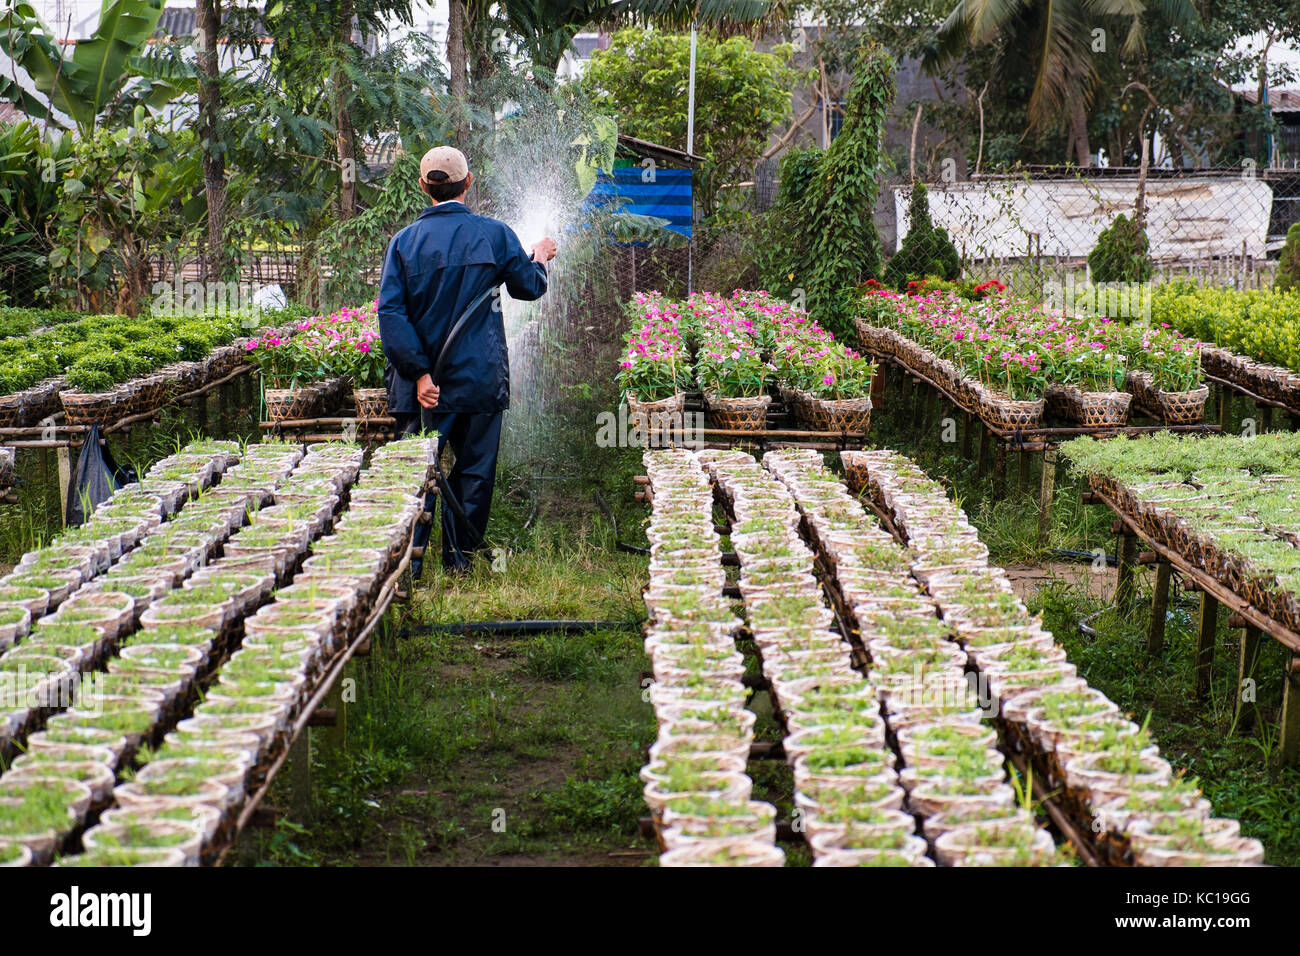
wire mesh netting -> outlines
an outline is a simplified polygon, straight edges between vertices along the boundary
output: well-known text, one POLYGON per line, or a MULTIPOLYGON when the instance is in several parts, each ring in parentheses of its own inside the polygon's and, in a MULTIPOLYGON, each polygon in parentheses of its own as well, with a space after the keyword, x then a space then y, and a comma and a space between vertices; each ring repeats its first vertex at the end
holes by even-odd
MULTIPOLYGON (((1121 215, 1133 220, 1141 203, 1144 208, 1145 230, 1157 280, 1185 276, 1241 287, 1270 286, 1287 229, 1300 219, 1300 169, 1258 169, 1248 166, 1224 169, 1153 169, 1113 168, 1082 170, 1034 168, 1015 174, 982 176, 970 181, 927 181, 927 207, 933 226, 945 230, 969 278, 991 278, 1010 271, 1031 270, 1047 280, 1087 270, 1087 258, 1101 235, 1121 215)), ((896 176, 883 185, 875 216, 887 256, 903 250, 910 224, 908 208, 912 187, 906 176, 896 176)))

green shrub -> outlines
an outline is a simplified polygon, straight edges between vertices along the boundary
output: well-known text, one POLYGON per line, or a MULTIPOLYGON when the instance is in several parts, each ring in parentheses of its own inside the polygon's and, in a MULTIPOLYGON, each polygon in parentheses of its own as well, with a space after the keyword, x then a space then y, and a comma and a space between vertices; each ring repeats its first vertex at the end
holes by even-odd
POLYGON ((1185 334, 1259 360, 1300 371, 1300 289, 1284 292, 1272 289, 1238 291, 1233 289, 1207 287, 1185 280, 1156 286, 1152 296, 1152 322, 1167 324, 1185 334))
POLYGON ((883 149, 883 128, 896 91, 894 61, 881 47, 863 46, 856 56, 841 132, 817 159, 800 159, 800 163, 816 164, 816 172, 801 187, 797 200, 788 205, 786 227, 771 238, 787 247, 788 278, 773 291, 782 292, 801 286, 807 292, 807 306, 824 328, 841 338, 852 339, 852 312, 858 297, 854 288, 866 280, 880 277, 882 249, 872 215, 879 188, 879 177, 888 161, 883 149))
POLYGON ((909 229, 900 249, 887 263, 883 278, 884 284, 902 292, 906 288, 908 281, 933 277, 951 281, 959 280, 961 273, 961 259, 945 229, 933 225, 929 212, 928 192, 924 183, 915 183, 911 190, 908 209, 909 229))
POLYGON ((109 372, 78 365, 69 369, 66 376, 68 387, 86 393, 99 393, 107 391, 119 382, 119 377, 109 372))
POLYGON ((1137 222, 1119 214, 1111 225, 1100 234, 1096 245, 1087 257, 1092 282, 1144 282, 1149 280, 1154 273, 1154 265, 1149 255, 1149 244, 1145 231, 1137 222))
POLYGON ((1300 290, 1300 221, 1291 225, 1288 229, 1284 246, 1281 253, 1274 283, 1274 289, 1280 291, 1300 290))

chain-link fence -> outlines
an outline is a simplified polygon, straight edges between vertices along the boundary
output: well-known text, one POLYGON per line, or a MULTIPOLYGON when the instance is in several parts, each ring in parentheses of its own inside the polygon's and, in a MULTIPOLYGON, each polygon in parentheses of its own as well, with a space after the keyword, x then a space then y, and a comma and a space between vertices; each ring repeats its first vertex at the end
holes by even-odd
MULTIPOLYGON (((1097 246, 1098 238, 1121 214, 1132 221, 1141 201, 1145 209, 1145 231, 1157 279, 1190 276, 1243 288, 1270 285, 1287 229, 1300 219, 1300 169, 1258 169, 1248 166, 1225 169, 1149 169, 1144 179, 1137 168, 1079 169, 1032 168, 1017 174, 983 176, 966 181, 927 182, 926 206, 933 227, 945 230, 968 277, 986 279, 1027 270, 1048 281, 1086 270, 1088 254, 1097 246)), ((896 254, 907 245, 912 184, 901 175, 883 184, 875 212, 886 256, 896 254)))

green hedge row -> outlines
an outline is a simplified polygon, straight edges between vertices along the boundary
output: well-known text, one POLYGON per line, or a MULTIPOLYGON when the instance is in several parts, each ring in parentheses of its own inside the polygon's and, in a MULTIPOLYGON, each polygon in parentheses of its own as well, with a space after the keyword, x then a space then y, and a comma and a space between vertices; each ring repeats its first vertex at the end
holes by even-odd
MULTIPOLYGON (((236 314, 215 314, 194 317, 146 316, 135 318, 113 315, 80 316, 52 326, 36 334, 0 340, 0 395, 23 391, 57 375, 66 375, 69 387, 85 392, 102 392, 131 379, 148 374, 176 361, 200 361, 214 349, 250 332, 249 317, 236 314)), ((254 321, 252 329, 284 323, 307 314, 300 306, 281 311, 261 313, 254 321)))
POLYGON ((1282 292, 1271 289, 1238 291, 1233 289, 1203 286, 1184 280, 1157 286, 1152 294, 1152 322, 1167 324, 1185 334, 1261 361, 1300 371, 1300 291, 1282 292))
POLYGON ((51 327, 77 321, 86 317, 85 313, 64 309, 46 309, 11 307, 0 307, 0 339, 26 336, 38 329, 51 327))

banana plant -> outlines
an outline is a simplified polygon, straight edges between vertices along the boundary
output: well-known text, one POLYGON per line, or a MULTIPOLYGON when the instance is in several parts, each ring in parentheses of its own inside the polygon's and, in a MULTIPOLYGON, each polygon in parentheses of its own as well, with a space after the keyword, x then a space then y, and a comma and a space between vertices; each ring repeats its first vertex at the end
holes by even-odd
POLYGON ((127 100, 156 107, 176 96, 190 76, 170 65, 160 73, 152 70, 154 58, 142 55, 163 11, 165 0, 106 0, 90 39, 78 39, 66 56, 57 36, 28 3, 18 3, 0 15, 0 48, 30 77, 30 85, 20 84, 14 76, 0 76, 0 96, 18 104, 28 115, 53 122, 65 128, 75 127, 82 136, 91 136, 107 111, 120 109, 127 100))

